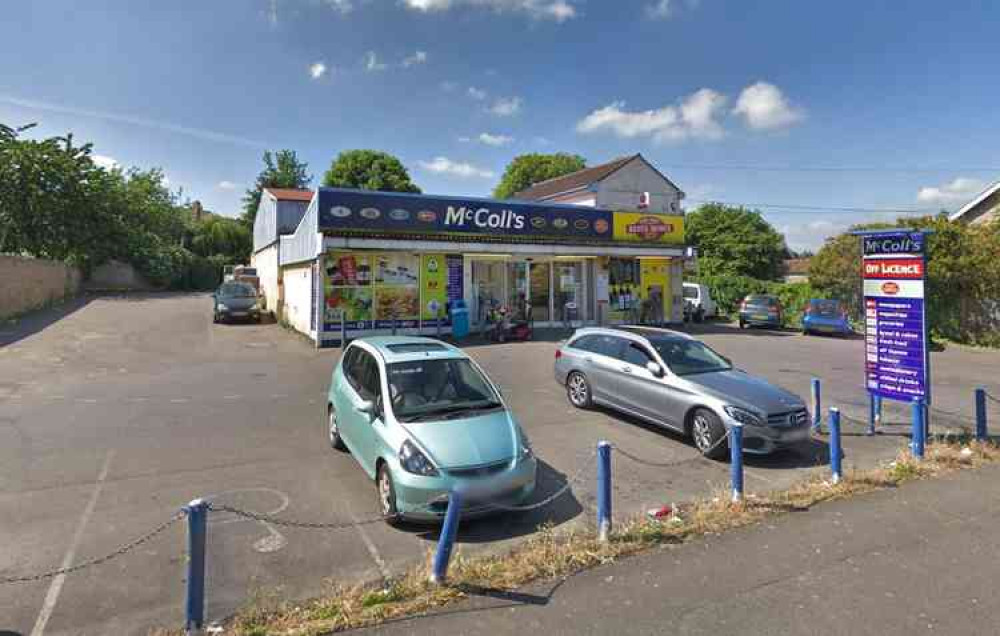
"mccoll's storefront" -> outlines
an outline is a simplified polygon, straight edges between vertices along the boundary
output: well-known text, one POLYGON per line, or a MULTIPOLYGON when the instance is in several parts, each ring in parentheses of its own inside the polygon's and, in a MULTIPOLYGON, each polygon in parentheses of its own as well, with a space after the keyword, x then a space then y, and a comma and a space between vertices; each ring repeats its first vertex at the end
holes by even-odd
POLYGON ((389 332, 430 334, 451 329, 451 309, 459 299, 467 306, 471 331, 483 330, 501 308, 514 318, 532 321, 536 327, 634 322, 665 323, 682 321, 683 216, 514 201, 416 195, 322 188, 317 191, 295 234, 281 237, 281 263, 284 280, 286 313, 292 325, 319 341, 339 339, 343 321, 350 337, 389 332))

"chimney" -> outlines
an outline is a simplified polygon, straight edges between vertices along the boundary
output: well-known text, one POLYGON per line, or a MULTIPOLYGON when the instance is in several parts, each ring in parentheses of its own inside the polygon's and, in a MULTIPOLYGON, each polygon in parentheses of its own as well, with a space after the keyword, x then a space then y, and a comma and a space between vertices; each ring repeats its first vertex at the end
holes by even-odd
POLYGON ((192 217, 195 222, 201 221, 203 216, 203 209, 202 205, 199 201, 195 200, 191 205, 192 213, 192 217))

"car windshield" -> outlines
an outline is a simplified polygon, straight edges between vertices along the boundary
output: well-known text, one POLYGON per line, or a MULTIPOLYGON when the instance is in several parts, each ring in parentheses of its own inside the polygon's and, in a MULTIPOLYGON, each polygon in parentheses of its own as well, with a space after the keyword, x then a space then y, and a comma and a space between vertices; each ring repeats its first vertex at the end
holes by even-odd
POLYGON ((410 422, 458 417, 477 411, 490 410, 503 405, 487 380, 467 359, 429 359, 387 364, 387 377, 392 411, 399 420, 410 422))
POLYGON ((223 285, 219 288, 218 295, 222 297, 237 298, 243 297, 247 298, 256 296, 256 291, 250 284, 228 283, 223 285))
POLYGON ((693 299, 698 298, 698 289, 699 288, 685 285, 683 288, 683 297, 693 299))
POLYGON ((703 373, 732 370, 732 365, 723 357, 704 344, 696 340, 666 339, 652 339, 651 343, 671 371, 678 376, 682 376, 703 373))
POLYGON ((812 300, 811 305, 813 310, 817 315, 827 317, 834 317, 840 315, 840 306, 838 301, 832 300, 812 300))

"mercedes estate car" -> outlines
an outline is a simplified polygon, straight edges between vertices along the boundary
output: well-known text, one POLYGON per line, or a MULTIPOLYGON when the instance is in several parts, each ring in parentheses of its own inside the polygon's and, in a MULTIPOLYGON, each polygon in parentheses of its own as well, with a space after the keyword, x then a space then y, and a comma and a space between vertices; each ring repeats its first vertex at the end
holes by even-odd
POLYGON ((810 437, 809 416, 805 403, 794 394, 734 367, 729 360, 695 338, 680 332, 645 327, 581 328, 556 351, 555 378, 566 389, 569 402, 580 409, 599 404, 686 435, 705 456, 721 459, 728 452, 727 431, 735 422, 744 426, 744 451, 751 453, 768 453, 800 442, 810 437))
POLYGON ((328 393, 326 429, 330 445, 336 449, 347 450, 375 483, 381 512, 390 523, 403 519, 432 521, 444 518, 450 492, 460 486, 465 492, 462 516, 485 514, 518 504, 530 497, 535 487, 537 463, 528 439, 512 415, 499 390, 475 362, 454 346, 425 337, 366 337, 352 342, 335 365, 328 393))

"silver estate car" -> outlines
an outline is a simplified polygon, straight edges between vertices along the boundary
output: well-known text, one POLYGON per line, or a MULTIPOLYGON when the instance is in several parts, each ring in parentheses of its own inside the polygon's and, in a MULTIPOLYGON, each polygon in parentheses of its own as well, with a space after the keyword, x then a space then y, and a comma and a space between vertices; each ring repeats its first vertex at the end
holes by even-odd
POLYGON ((733 367, 729 360, 694 338, 681 332, 643 327, 581 328, 556 351, 555 379, 566 388, 569 401, 579 409, 599 404, 674 430, 692 438, 697 448, 707 457, 720 458, 727 454, 728 444, 724 441, 728 429, 736 422, 744 425, 744 451, 751 453, 768 453, 808 439, 810 435, 810 419, 805 403, 796 395, 733 367))

